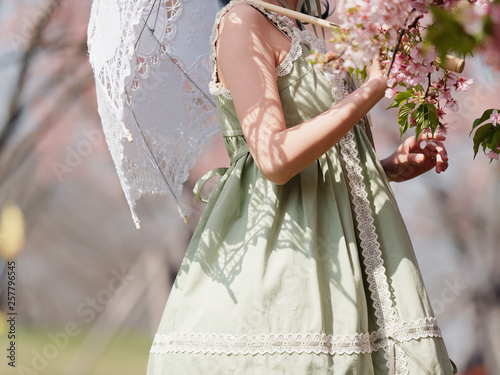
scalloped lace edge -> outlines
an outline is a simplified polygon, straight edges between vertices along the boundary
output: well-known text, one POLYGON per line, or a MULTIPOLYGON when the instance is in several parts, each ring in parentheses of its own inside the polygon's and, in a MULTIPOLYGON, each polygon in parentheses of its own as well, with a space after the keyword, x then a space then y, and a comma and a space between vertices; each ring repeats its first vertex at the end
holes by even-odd
MULTIPOLYGON (((366 276, 375 314, 377 326, 389 336, 393 336, 397 328, 396 315, 386 274, 382 252, 377 233, 362 170, 358 147, 352 128, 339 142, 340 152, 344 160, 347 177, 352 198, 357 226, 359 232, 360 244, 366 276)), ((342 80, 339 90, 335 91, 332 84, 332 96, 346 97, 349 93, 345 82, 341 78, 340 74, 330 72, 332 79, 337 81, 342 80)), ((399 368, 399 374, 408 374, 407 365, 403 351, 395 349, 395 360, 399 368)), ((388 349, 384 354, 388 368, 390 368, 391 356, 388 349)))
POLYGON ((387 336, 382 329, 368 333, 358 333, 351 335, 330 335, 323 333, 272 334, 236 335, 229 334, 174 332, 167 334, 156 334, 150 353, 157 354, 177 353, 181 352, 211 354, 235 354, 244 355, 296 353, 315 354, 362 354, 375 352, 386 347, 392 342, 404 342, 426 338, 443 338, 435 318, 429 317, 423 319, 397 324, 391 336, 387 336))
POLYGON ((278 77, 286 76, 290 73, 293 67, 293 62, 297 60, 302 54, 302 48, 301 43, 303 40, 302 33, 297 29, 293 25, 287 17, 271 12, 266 11, 262 6, 249 0, 241 0, 239 1, 230 3, 218 12, 214 26, 213 35, 211 42, 211 47, 212 78, 209 84, 209 90, 212 95, 217 96, 221 95, 228 100, 232 100, 230 90, 224 87, 221 83, 217 81, 217 69, 215 47, 217 41, 219 37, 219 25, 222 18, 229 10, 240 4, 249 4, 265 14, 274 25, 281 31, 286 34, 291 41, 291 46, 289 51, 284 59, 276 68, 276 73, 278 77))

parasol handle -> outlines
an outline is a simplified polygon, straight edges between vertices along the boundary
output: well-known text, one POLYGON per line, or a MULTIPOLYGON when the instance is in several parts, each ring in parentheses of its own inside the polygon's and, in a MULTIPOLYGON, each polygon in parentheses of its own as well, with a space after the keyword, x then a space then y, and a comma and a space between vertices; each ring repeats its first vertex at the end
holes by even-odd
MULTIPOLYGON (((446 55, 446 56, 442 65, 445 69, 459 73, 459 74, 462 73, 465 67, 465 60, 455 56, 450 55, 446 55)), ((439 57, 436 57, 436 61, 438 64, 442 62, 439 57)))
POLYGON ((328 21, 308 15, 279 6, 274 5, 269 3, 258 0, 252 0, 252 2, 257 4, 261 6, 265 9, 274 12, 284 15, 288 17, 296 19, 303 22, 313 24, 328 29, 335 30, 341 27, 333 22, 328 21))
MULTIPOLYGON (((251 1, 263 7, 264 9, 281 14, 288 17, 296 19, 303 22, 316 25, 334 31, 340 28, 338 24, 308 15, 279 6, 258 0, 253 0, 251 1)), ((465 65, 465 60, 451 55, 446 55, 444 62, 442 64, 445 69, 459 73, 463 72, 465 65)), ((441 63, 440 59, 436 57, 436 63, 441 63)))

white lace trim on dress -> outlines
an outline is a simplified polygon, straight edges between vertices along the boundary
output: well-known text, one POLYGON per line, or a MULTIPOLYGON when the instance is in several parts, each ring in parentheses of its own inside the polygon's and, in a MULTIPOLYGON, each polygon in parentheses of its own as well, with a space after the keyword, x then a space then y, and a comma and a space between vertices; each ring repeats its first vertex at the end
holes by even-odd
POLYGON ((303 34, 297 29, 291 26, 292 22, 287 17, 271 12, 266 11, 263 7, 250 1, 241 0, 237 2, 231 2, 218 13, 215 21, 211 46, 212 78, 209 84, 210 93, 215 96, 221 95, 228 100, 232 100, 230 90, 226 88, 218 81, 215 46, 219 36, 218 28, 222 17, 231 9, 237 5, 242 4, 248 4, 254 7, 266 15, 269 20, 282 32, 291 40, 291 46, 289 51, 284 59, 276 68, 276 73, 278 77, 287 76, 291 71, 293 66, 293 62, 297 60, 302 54, 302 48, 301 43, 303 34))
POLYGON ((192 353, 215 354, 233 354, 244 355, 297 353, 316 354, 356 354, 371 353, 383 348, 387 348, 392 339, 400 344, 411 340, 434 337, 442 337, 441 332, 434 318, 426 318, 420 320, 397 324, 391 337, 387 337, 382 329, 369 333, 358 333, 351 335, 329 335, 322 333, 276 334, 236 335, 227 334, 174 332, 167 334, 156 334, 150 353, 155 354, 162 354, 183 352, 192 353))
POLYGON ((359 155, 353 132, 351 131, 341 139, 340 143, 341 153, 345 162, 345 166, 350 187, 357 225, 359 231, 360 243, 364 260, 365 269, 370 290, 378 326, 389 333, 390 329, 396 322, 395 315, 392 304, 391 296, 386 276, 386 272, 372 214, 365 185, 363 180, 362 167, 360 166, 359 155))
MULTIPOLYGON (((371 293, 377 324, 386 334, 390 334, 391 331, 396 322, 395 313, 393 308, 391 296, 386 276, 386 272, 372 214, 365 185, 363 179, 362 169, 354 134, 351 129, 340 141, 340 148, 344 161, 352 197, 359 235, 364 265, 368 283, 368 288, 371 293)), ((390 364, 390 357, 387 350, 385 356, 388 367, 390 364)))
MULTIPOLYGON (((390 341, 395 347, 393 353, 394 358, 391 357, 390 348, 385 346, 386 349, 384 355, 386 359, 388 368, 391 368, 391 362, 396 364, 398 374, 405 375, 409 373, 403 349, 397 345, 398 337, 401 330, 407 332, 398 325, 396 317, 381 250, 364 179, 357 144, 353 130, 351 130, 339 141, 340 151, 345 163, 345 167, 350 188, 357 226, 359 232, 361 252, 373 305, 375 311, 376 321, 383 338, 390 341), (397 340, 391 342, 391 338, 397 340)), ((332 84, 332 94, 334 98, 341 100, 349 94, 347 85, 339 73, 327 72, 332 84)), ((404 338, 419 338, 420 333, 406 333, 404 338)))

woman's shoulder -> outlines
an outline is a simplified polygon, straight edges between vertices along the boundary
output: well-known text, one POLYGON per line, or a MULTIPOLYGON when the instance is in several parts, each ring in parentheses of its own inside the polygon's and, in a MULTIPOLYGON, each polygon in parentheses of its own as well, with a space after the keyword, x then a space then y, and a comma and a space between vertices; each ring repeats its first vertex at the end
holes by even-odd
POLYGON ((262 8, 256 4, 249 1, 233 1, 222 11, 223 13, 220 18, 219 27, 222 31, 223 28, 227 29, 231 29, 231 32, 239 32, 247 30, 267 28, 270 24, 266 17, 262 8))

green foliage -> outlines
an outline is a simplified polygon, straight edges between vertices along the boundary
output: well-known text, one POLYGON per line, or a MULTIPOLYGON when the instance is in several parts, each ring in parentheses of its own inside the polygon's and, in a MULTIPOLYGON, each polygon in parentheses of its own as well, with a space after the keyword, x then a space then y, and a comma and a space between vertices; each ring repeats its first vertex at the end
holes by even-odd
POLYGON ((472 36, 466 33, 460 21, 459 14, 450 11, 438 6, 430 6, 429 8, 434 18, 434 23, 427 28, 426 43, 436 46, 439 55, 442 61, 445 56, 451 52, 465 58, 466 55, 471 55, 477 46, 478 42, 484 38, 484 31, 480 35, 472 36))
POLYGON ((398 123, 400 128, 401 136, 402 137, 405 132, 410 128, 409 119, 410 114, 413 109, 415 108, 416 104, 414 103, 405 103, 400 109, 398 115, 398 123))
POLYGON ((89 331, 82 323, 80 334, 69 338, 67 343, 61 345, 61 341, 55 348, 55 343, 51 337, 65 331, 64 325, 49 327, 20 326, 18 332, 19 343, 18 348, 18 360, 15 368, 9 369, 7 365, 1 364, 1 375, 35 374, 42 375, 48 374, 52 375, 78 372, 77 370, 71 371, 68 366, 78 357, 84 361, 96 354, 98 355, 92 369, 84 374, 93 375, 107 375, 111 374, 130 375, 144 374, 146 368, 152 340, 148 332, 127 329, 117 331, 107 345, 100 347, 101 340, 106 340, 106 332, 94 334, 92 341, 97 347, 96 352, 90 351, 93 347, 88 347, 89 331), (33 363, 43 364, 43 371, 37 371, 42 367, 33 368, 33 363), (47 350, 50 346, 54 348, 54 352, 47 350), (49 358, 47 353, 55 353, 49 358))
POLYGON ((494 110, 495 109, 489 109, 484 112, 482 116, 474 121, 471 133, 476 130, 473 138, 474 146, 474 159, 478 153, 480 146, 485 154, 487 149, 496 150, 500 145, 500 126, 495 126, 491 122, 481 125, 483 123, 489 119, 494 110))
POLYGON ((361 80, 360 81, 364 83, 365 82, 368 75, 368 73, 366 67, 362 70, 358 69, 360 68, 353 69, 355 68, 349 68, 349 72, 351 76, 356 78, 361 80))
POLYGON ((435 105, 425 102, 423 98, 424 94, 421 84, 406 90, 407 91, 397 93, 392 103, 387 109, 400 107, 398 115, 398 123, 400 128, 401 138, 405 132, 412 127, 415 127, 416 134, 417 138, 425 129, 429 128, 434 133, 440 124, 440 122, 437 116, 437 110, 435 105))
POLYGON ((425 129, 430 128, 433 134, 437 129, 440 124, 439 120, 437 116, 437 112, 436 108, 433 104, 425 103, 421 103, 418 107, 413 113, 416 124, 416 137, 418 137, 425 129))
POLYGON ((486 110, 481 117, 477 119, 473 122, 473 126, 471 131, 470 134, 472 134, 473 130, 479 125, 489 119, 494 109, 488 109, 490 110, 486 110))
POLYGON ((395 108, 401 106, 402 103, 406 101, 414 95, 414 91, 411 89, 408 90, 404 92, 400 92, 396 94, 392 104, 386 109, 395 108))

